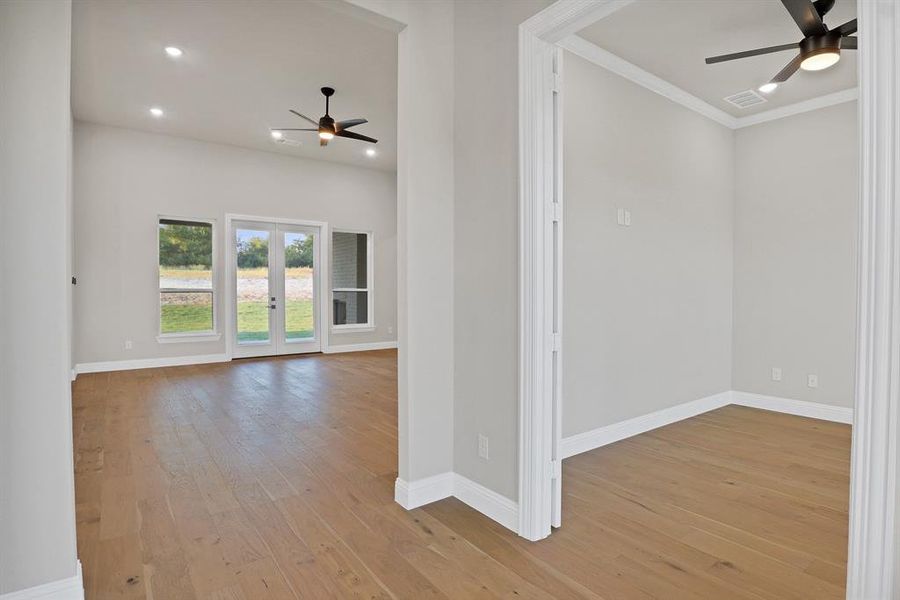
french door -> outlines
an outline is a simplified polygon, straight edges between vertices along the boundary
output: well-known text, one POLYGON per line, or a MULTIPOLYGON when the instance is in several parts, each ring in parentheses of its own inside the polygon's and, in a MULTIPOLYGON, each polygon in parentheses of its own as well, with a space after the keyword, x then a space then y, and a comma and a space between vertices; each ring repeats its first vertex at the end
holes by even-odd
POLYGON ((321 227, 249 220, 232 222, 232 254, 234 278, 233 297, 233 357, 267 356, 321 351, 321 325, 318 318, 320 286, 320 265, 321 227))

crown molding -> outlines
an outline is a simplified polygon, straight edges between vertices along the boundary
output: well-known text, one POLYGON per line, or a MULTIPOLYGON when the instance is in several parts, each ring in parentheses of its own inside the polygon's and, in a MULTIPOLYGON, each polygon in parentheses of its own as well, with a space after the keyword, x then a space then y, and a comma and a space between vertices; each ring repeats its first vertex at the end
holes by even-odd
POLYGON ((691 110, 733 130, 739 129, 855 100, 858 98, 858 88, 853 88, 840 91, 781 107, 742 117, 735 117, 677 86, 657 76, 577 35, 572 34, 557 42, 561 47, 589 61, 691 110))

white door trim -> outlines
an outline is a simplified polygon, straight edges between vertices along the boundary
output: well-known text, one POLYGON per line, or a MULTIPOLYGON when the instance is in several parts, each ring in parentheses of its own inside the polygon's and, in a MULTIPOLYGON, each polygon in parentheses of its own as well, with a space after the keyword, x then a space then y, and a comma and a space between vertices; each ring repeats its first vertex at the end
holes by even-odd
POLYGON ((900 580, 895 573, 898 550, 897 438, 900 415, 900 253, 900 99, 900 3, 889 0, 873 0, 857 2, 859 29, 859 63, 860 184, 857 334, 855 404, 851 467, 851 488, 847 599, 900 598, 900 580))
POLYGON ((562 279, 555 266, 561 257, 562 235, 554 236, 554 222, 559 223, 561 216, 561 163, 557 154, 559 143, 554 125, 554 95, 559 86, 553 67, 559 64, 559 49, 555 44, 572 33, 628 4, 633 0, 559 0, 519 26, 519 161, 520 175, 519 198, 519 445, 519 534, 530 540, 539 540, 549 535, 554 521, 554 473, 558 473, 558 442, 555 438, 554 409, 559 390, 554 372, 558 373, 561 367, 561 287, 562 279))
POLYGON ((321 350, 326 353, 329 343, 329 328, 326 321, 328 317, 327 300, 330 296, 322 287, 329 285, 330 261, 330 232, 328 222, 241 214, 225 213, 225 276, 226 280, 225 291, 225 315, 226 355, 230 361, 235 355, 234 339, 236 315, 235 297, 236 299, 234 232, 234 222, 246 221, 312 227, 318 228, 320 232, 319 248, 321 272, 318 277, 319 291, 316 312, 317 325, 321 339, 321 350))

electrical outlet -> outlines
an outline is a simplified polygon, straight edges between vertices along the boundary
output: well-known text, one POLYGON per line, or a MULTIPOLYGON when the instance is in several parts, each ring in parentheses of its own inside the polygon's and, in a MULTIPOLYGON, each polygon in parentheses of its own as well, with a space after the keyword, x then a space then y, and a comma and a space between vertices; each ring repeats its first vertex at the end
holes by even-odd
POLYGON ((389 326, 388 329, 388 334, 393 334, 393 330, 394 330, 393 326, 389 326))
POLYGON ((489 460, 489 441, 488 437, 482 434, 478 434, 478 456, 485 460, 489 460))
POLYGON ((817 388, 818 386, 818 378, 816 374, 808 374, 807 383, 808 387, 813 388, 817 388))
POLYGON ((781 381, 782 379, 782 369, 779 367, 772 367, 771 372, 771 377, 772 381, 781 381))
POLYGON ((125 350, 130 350, 133 348, 133 344, 132 340, 126 340, 124 344, 125 350))

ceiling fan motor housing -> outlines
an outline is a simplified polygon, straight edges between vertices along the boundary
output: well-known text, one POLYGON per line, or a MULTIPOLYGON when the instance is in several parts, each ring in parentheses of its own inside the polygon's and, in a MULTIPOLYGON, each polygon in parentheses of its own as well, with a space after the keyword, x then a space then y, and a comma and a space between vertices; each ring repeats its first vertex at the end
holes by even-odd
POLYGON ((810 36, 803 39, 800 43, 800 55, 805 59, 819 54, 828 53, 840 53, 840 46, 841 36, 839 32, 831 32, 820 36, 810 36))

